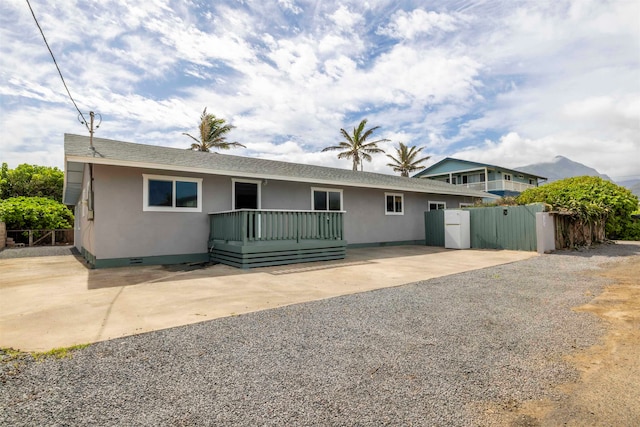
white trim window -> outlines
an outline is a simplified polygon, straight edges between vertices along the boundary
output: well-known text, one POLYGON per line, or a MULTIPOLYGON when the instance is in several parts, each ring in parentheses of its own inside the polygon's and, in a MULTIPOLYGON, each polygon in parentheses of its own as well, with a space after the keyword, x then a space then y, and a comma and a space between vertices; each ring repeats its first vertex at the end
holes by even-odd
POLYGON ((343 189, 313 187, 311 187, 311 209, 317 211, 343 211, 343 189))
POLYGON ((511 181, 512 179, 512 175, 510 174, 505 173, 504 175, 503 173, 503 179, 507 181, 511 181))
POLYGON ((441 210, 446 209, 446 202, 438 201, 429 201, 428 204, 428 210, 430 211, 437 210, 441 210))
POLYGON ((402 193, 389 193, 385 192, 385 215, 404 215, 404 197, 402 193))
POLYGON ((143 211, 170 212, 202 212, 202 178, 192 178, 158 175, 143 174, 143 211))
POLYGON ((474 203, 462 202, 460 202, 459 205, 460 208, 474 207, 475 206, 474 203))

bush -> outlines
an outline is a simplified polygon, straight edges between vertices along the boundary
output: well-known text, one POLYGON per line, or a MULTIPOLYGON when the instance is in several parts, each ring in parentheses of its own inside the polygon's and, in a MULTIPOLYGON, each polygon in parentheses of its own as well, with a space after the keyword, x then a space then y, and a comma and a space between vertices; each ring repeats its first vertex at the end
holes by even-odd
POLYGON ((476 201, 474 205, 476 207, 486 207, 507 206, 515 206, 519 203, 516 202, 516 197, 510 196, 504 196, 496 200, 486 202, 483 200, 476 201))
POLYGON ((588 176, 568 178, 526 190, 517 197, 518 204, 526 204, 540 202, 550 204, 554 210, 569 213, 581 221, 588 223, 605 220, 605 230, 607 238, 628 240, 635 239, 635 227, 631 217, 632 212, 638 208, 638 197, 633 194, 626 188, 598 177, 588 176))
POLYGON ((623 229, 622 234, 621 240, 631 240, 640 241, 640 220, 636 220, 625 224, 623 229))
POLYGON ((72 228, 74 219, 73 214, 64 204, 48 198, 42 197, 15 197, 2 200, 0 200, 0 221, 6 223, 7 230, 46 229, 65 229, 72 228))
POLYGON ((7 163, 3 163, 0 169, 0 199, 5 199, 22 196, 27 197, 47 197, 58 201, 62 201, 62 197, 64 178, 64 172, 55 167, 40 166, 36 165, 22 164, 13 169, 9 169, 7 163))

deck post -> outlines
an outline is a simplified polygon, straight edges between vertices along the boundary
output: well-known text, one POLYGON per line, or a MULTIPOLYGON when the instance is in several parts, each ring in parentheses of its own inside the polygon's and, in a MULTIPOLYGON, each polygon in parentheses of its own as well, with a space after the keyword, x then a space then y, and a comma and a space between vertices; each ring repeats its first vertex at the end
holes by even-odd
POLYGON ((242 243, 246 245, 248 238, 248 228, 247 230, 248 222, 248 218, 247 211, 241 211, 240 213, 241 225, 242 243))

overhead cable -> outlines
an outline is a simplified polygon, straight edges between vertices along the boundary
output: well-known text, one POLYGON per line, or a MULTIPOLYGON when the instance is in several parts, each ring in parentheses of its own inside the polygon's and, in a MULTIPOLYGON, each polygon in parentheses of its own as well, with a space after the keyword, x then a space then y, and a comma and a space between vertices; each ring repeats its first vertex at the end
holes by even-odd
POLYGON ((58 65, 54 55, 49 45, 42 29, 36 17, 32 7, 29 1, 30 0, 26 0, 27 3, 33 17, 38 28, 49 51, 55 65, 57 69, 63 84, 68 94, 68 95, 79 114, 82 118, 82 122, 87 128, 89 130, 88 124, 82 112, 81 112, 71 94, 60 69, 58 65))

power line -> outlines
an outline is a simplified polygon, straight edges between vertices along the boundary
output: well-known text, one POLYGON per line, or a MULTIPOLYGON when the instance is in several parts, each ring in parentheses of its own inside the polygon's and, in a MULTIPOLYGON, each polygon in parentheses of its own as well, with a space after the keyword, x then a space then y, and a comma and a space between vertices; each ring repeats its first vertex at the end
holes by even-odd
POLYGON ((90 132, 93 131, 89 127, 85 118, 83 114, 78 107, 69 90, 59 67, 56 60, 54 55, 48 43, 41 27, 30 4, 29 0, 26 1, 33 17, 38 28, 49 51, 55 65, 59 74, 63 84, 68 94, 68 95, 79 114, 83 118, 82 122, 87 128, 90 132))

